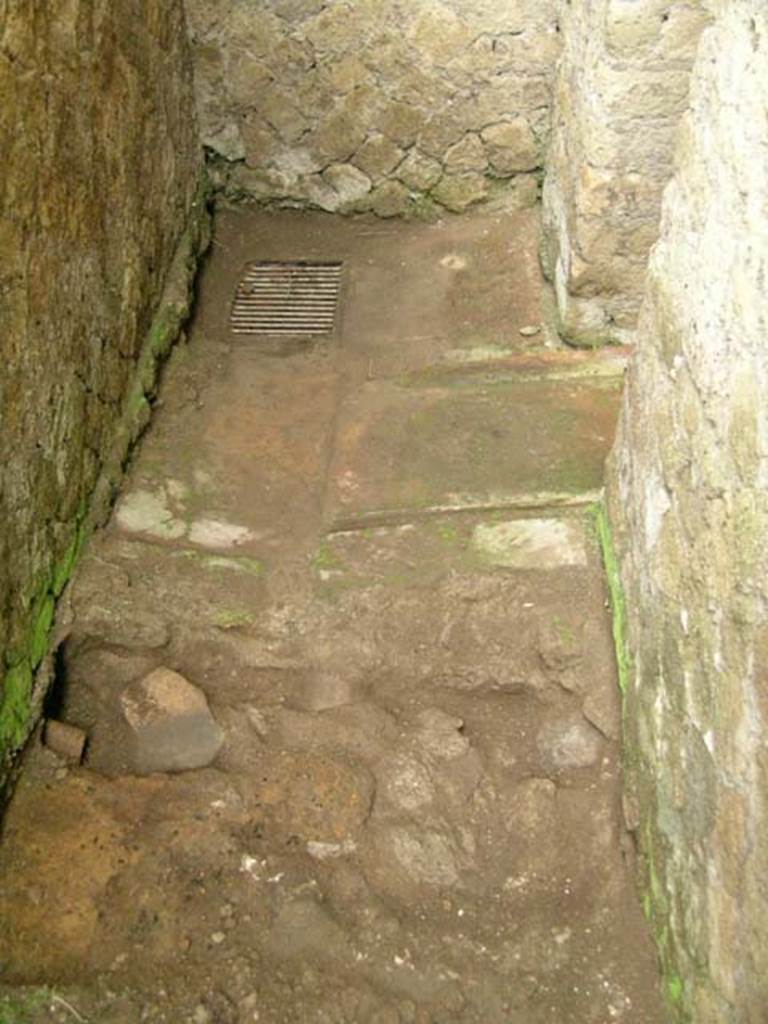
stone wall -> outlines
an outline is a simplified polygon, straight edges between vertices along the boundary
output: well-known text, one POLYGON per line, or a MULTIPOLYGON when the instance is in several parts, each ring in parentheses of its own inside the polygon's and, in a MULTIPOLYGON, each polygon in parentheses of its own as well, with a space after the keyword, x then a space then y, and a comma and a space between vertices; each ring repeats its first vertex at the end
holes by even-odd
POLYGON ((628 619, 627 710, 630 796, 627 805, 645 857, 646 910, 654 921, 665 964, 668 990, 682 1020, 703 1024, 756 1024, 765 1020, 768 1000, 768 396, 768 10, 764 0, 720 1, 715 25, 704 33, 692 81, 692 107, 682 126, 675 179, 665 193, 660 243, 655 247, 611 475, 610 511, 615 527, 628 619))
POLYGON ((545 268, 555 282, 562 334, 573 343, 587 345, 630 340, 642 297, 648 254, 657 237, 662 192, 671 175, 675 130, 687 105, 690 67, 701 32, 708 19, 703 0, 573 0, 563 5, 564 52, 559 66, 545 191, 545 268))
POLYGON ((533 202, 548 133, 552 75, 559 48, 556 0, 261 0, 186 0, 191 24, 198 108, 203 140, 214 160, 221 184, 233 195, 341 211, 372 209, 383 217, 427 210, 434 205, 457 211, 510 189, 520 202, 533 202))
POLYGON ((199 240, 205 205, 200 196, 200 160, 193 113, 191 75, 181 0, 34 0, 23 4, 0 1, 0 211, 0 309, 2 360, 0 379, 0 786, 9 753, 24 741, 39 701, 55 603, 77 558, 100 479, 99 502, 107 502, 131 440, 145 422, 158 362, 171 342, 187 302, 187 285, 199 240))

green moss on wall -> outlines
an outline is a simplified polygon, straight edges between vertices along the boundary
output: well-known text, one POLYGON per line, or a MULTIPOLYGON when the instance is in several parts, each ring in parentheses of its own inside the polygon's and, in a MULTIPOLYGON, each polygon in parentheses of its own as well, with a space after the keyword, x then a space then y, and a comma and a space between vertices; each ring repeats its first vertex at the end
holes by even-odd
POLYGON ((690 1024, 691 1018, 685 1009, 686 999, 685 981, 679 973, 670 924, 670 904, 660 867, 659 840, 653 824, 653 816, 649 813, 640 836, 642 902, 644 914, 649 923, 658 953, 662 983, 662 991, 668 1003, 676 1024, 690 1024))
POLYGON ((0 746, 5 750, 14 750, 21 746, 27 736, 33 680, 33 674, 31 664, 27 658, 7 670, 3 679, 3 694, 0 706, 0 746))
POLYGON ((61 1002, 60 997, 55 996, 49 989, 44 987, 14 991, 5 991, 0 994, 0 1024, 31 1024, 35 1020, 40 1020, 40 1013, 57 1001, 61 1002))
POLYGON ((638 834, 639 862, 639 887, 644 915, 648 923, 658 952, 662 989, 676 1024, 691 1024, 685 1009, 685 982, 679 973, 670 924, 670 901, 664 877, 662 840, 655 827, 656 813, 653 804, 653 786, 645 779, 635 743, 635 698, 629 690, 632 662, 628 640, 628 611, 625 593, 621 581, 619 556, 616 547, 607 508, 602 503, 593 509, 595 529, 601 550, 612 614, 612 628, 619 684, 623 700, 624 747, 623 753, 625 788, 646 794, 639 802, 644 809, 643 822, 638 834))
POLYGON ((33 613, 33 621, 30 645, 31 663, 33 667, 37 667, 43 659, 48 647, 48 641, 53 622, 55 606, 55 599, 53 593, 49 591, 39 601, 33 613))
POLYGON ((600 544, 609 592, 613 621, 613 635, 616 657, 619 684, 622 694, 627 694, 631 664, 627 643, 627 612, 626 599, 621 582, 619 565, 607 512, 604 504, 599 504, 594 511, 594 517, 597 536, 600 544))
POLYGON ((51 589, 54 597, 58 598, 61 594, 72 573, 81 552, 85 538, 85 532, 83 527, 81 514, 78 518, 78 524, 73 537, 62 558, 58 564, 54 572, 51 589))
POLYGON ((50 648, 55 619, 56 603, 73 573, 87 538, 94 526, 103 520, 113 500, 131 448, 147 424, 161 364, 178 337, 189 314, 192 300, 192 286, 199 257, 208 244, 208 185, 204 180, 200 186, 187 229, 182 237, 169 273, 163 298, 146 338, 120 417, 114 429, 113 443, 104 461, 89 503, 82 503, 70 526, 70 535, 63 553, 49 573, 37 581, 26 617, 26 630, 21 641, 5 652, 0 663, 0 791, 4 784, 10 759, 25 743, 35 723, 49 679, 42 678, 36 683, 36 674, 50 648))

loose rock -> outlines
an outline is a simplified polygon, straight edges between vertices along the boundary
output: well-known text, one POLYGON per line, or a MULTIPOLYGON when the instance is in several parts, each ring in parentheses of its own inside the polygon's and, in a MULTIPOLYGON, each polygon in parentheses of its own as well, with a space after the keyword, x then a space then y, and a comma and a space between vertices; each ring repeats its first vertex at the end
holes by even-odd
POLYGON ((131 731, 133 746, 133 769, 140 774, 181 771, 208 766, 215 758, 223 744, 223 734, 211 713, 204 693, 178 673, 166 668, 159 668, 135 683, 128 686, 121 696, 120 703, 124 717, 131 731))

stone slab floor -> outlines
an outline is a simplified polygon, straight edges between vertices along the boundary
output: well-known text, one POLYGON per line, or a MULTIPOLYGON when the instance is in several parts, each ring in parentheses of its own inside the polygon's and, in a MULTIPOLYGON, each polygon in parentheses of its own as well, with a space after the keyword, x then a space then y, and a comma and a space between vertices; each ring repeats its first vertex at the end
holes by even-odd
POLYGON ((631 848, 621 827, 618 700, 604 585, 589 514, 613 432, 623 368, 622 355, 559 350, 546 324, 546 298, 539 277, 537 212, 491 213, 427 226, 244 211, 221 213, 188 343, 178 348, 167 370, 153 423, 137 454, 110 525, 92 541, 67 599, 54 714, 89 730, 87 765, 73 768, 35 743, 5 823, 0 856, 0 963, 6 1011, 28 1021, 375 1024, 655 1024, 665 1019, 658 997, 655 957, 631 881, 631 848), (343 299, 338 334, 309 346, 229 334, 228 315, 237 277, 248 259, 343 259, 343 299))

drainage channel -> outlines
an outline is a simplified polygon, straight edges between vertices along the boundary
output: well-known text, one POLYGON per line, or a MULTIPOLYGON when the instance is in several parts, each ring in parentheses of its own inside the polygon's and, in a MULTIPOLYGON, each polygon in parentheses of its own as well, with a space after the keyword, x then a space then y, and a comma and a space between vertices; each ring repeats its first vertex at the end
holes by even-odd
POLYGON ((343 264, 339 262, 310 262, 304 261, 284 262, 264 261, 247 264, 237 287, 230 318, 230 329, 237 334, 268 335, 316 335, 331 334, 334 330, 338 308, 343 264))

